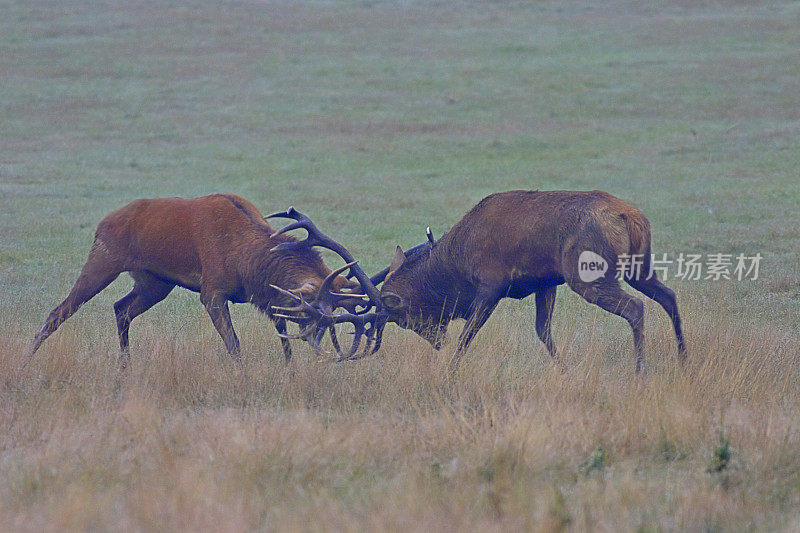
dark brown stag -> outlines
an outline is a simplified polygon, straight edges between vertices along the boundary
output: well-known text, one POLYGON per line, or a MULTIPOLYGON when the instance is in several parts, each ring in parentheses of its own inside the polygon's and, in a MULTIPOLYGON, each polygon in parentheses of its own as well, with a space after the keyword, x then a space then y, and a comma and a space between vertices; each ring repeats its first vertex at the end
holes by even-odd
MULTIPOLYGON (((675 294, 659 281, 650 267, 650 224, 639 209, 603 191, 510 191, 487 196, 436 243, 429 232, 429 242, 404 253, 398 246, 392 266, 368 280, 359 279, 364 292, 377 292, 375 286, 384 281, 378 302, 369 298, 376 311, 360 315, 364 321, 368 315, 378 329, 377 337, 388 320, 413 330, 438 349, 453 318, 467 319, 453 361, 454 366, 501 299, 507 297, 519 299, 535 293, 536 311, 535 330, 553 358, 557 355, 550 328, 557 286, 564 283, 589 302, 626 319, 633 330, 636 372, 642 371, 644 343, 643 322, 643 302, 625 292, 618 283, 618 260, 630 257, 632 267, 639 257, 639 268, 628 268, 619 273, 631 286, 659 303, 671 318, 677 339, 680 359, 685 359, 685 348, 675 294), (582 272, 581 267, 598 269, 582 272)), ((307 319, 311 313, 304 313, 294 320, 307 319)), ((323 313, 314 315, 318 321, 323 313)))
POLYGON ((603 191, 510 191, 487 196, 438 241, 408 257, 398 248, 381 291, 381 299, 389 320, 416 332, 438 348, 451 318, 464 318, 467 322, 460 336, 454 364, 504 296, 519 299, 535 293, 536 311, 535 329, 554 359, 556 351, 550 328, 557 286, 564 283, 589 302, 626 319, 633 330, 636 372, 643 370, 643 302, 624 291, 618 281, 618 259, 631 258, 630 267, 619 273, 629 285, 660 304, 670 317, 676 334, 680 359, 684 360, 686 351, 674 292, 660 282, 650 267, 650 224, 646 217, 635 207, 603 191))
MULTIPOLYGON (((227 302, 240 303, 249 302, 268 315, 274 322, 282 341, 285 359, 291 358, 285 319, 273 313, 272 306, 291 305, 295 300, 316 299, 322 294, 338 305, 347 305, 347 295, 338 293, 343 289, 360 286, 329 269, 311 246, 295 246, 288 250, 280 246, 296 242, 295 238, 275 231, 250 202, 234 194, 216 194, 194 199, 168 198, 138 200, 109 214, 99 223, 88 259, 67 298, 51 312, 40 332, 35 336, 29 356, 68 318, 82 305, 106 287, 122 272, 128 272, 135 281, 132 291, 114 304, 123 368, 129 362, 128 331, 132 320, 165 298, 177 285, 200 293, 200 298, 233 359, 239 362, 239 342, 232 325, 227 302)), ((304 320, 296 320, 304 330, 299 337, 318 345, 324 333, 320 328, 308 328, 304 320)))

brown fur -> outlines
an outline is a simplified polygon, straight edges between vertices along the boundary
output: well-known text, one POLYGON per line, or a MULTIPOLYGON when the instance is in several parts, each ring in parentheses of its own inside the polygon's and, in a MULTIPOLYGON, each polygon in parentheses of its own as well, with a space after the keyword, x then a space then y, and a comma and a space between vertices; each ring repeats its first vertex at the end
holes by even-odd
MULTIPOLYGON (((238 361, 239 343, 230 320, 227 302, 250 303, 269 315, 270 305, 290 304, 270 284, 312 296, 331 271, 323 262, 318 253, 310 249, 288 252, 270 250, 278 244, 296 239, 287 235, 271 236, 274 231, 254 205, 238 195, 216 194, 195 199, 165 198, 137 200, 109 214, 99 223, 89 257, 68 297, 52 311, 41 331, 36 336, 30 350, 31 356, 46 338, 84 303, 106 287, 122 272, 129 272, 135 282, 133 290, 114 305, 124 367, 128 359, 128 330, 131 320, 165 298, 176 285, 198 292, 231 356, 238 361)), ((333 284, 336 290, 353 285, 340 275, 333 284)), ((280 333, 286 332, 285 321, 272 317, 280 333)), ((292 356, 288 341, 282 338, 286 360, 292 356)))
POLYGON ((652 276, 649 280, 650 222, 633 206, 603 191, 509 191, 488 196, 471 210, 433 246, 405 259, 400 250, 381 290, 385 306, 390 310, 392 320, 417 332, 438 347, 451 318, 465 318, 467 322, 459 342, 459 354, 469 343, 503 297, 522 298, 535 293, 537 308, 536 330, 553 357, 557 354, 550 333, 550 321, 555 299, 555 286, 565 283, 587 300, 627 319, 633 329, 637 370, 641 370, 643 357, 643 303, 623 291, 615 278, 618 255, 624 254, 646 254, 646 263, 641 276, 626 282, 660 303, 672 318, 682 356, 685 351, 674 293, 652 276), (586 250, 595 252, 606 260, 609 267, 605 275, 590 283, 583 282, 578 275, 578 256, 586 250))

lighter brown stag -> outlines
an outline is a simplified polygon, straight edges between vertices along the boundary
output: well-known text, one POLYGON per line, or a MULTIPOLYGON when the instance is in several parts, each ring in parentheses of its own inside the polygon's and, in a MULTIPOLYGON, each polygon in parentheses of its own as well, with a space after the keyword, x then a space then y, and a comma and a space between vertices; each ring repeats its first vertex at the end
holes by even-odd
MULTIPOLYGON (((316 298, 321 287, 332 294, 358 285, 331 271, 311 246, 276 249, 280 244, 296 242, 296 238, 277 232, 268 224, 255 206, 240 196, 229 194, 216 194, 193 199, 165 198, 137 200, 109 214, 99 223, 88 259, 67 298, 51 312, 40 332, 36 335, 29 351, 29 358, 53 332, 85 303, 105 288, 123 272, 128 272, 134 281, 133 290, 114 304, 120 349, 120 363, 124 368, 130 359, 128 337, 131 321, 162 300, 177 286, 200 293, 200 298, 231 357, 239 364, 239 343, 230 318, 228 303, 251 303, 272 319, 282 340, 283 351, 287 361, 293 356, 286 332, 286 320, 274 314, 271 306, 292 304, 294 298, 316 298)), ((304 339, 320 342, 322 335, 315 331, 316 335, 305 335, 304 339)))

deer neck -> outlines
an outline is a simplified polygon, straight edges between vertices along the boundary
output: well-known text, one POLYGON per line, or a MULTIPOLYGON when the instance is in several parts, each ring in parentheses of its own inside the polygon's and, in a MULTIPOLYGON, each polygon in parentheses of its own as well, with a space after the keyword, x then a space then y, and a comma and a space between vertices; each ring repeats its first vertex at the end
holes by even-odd
POLYGON ((418 265, 415 279, 416 289, 415 293, 423 296, 425 307, 432 311, 439 311, 443 320, 465 317, 474 298, 474 289, 458 273, 451 263, 435 253, 418 265))

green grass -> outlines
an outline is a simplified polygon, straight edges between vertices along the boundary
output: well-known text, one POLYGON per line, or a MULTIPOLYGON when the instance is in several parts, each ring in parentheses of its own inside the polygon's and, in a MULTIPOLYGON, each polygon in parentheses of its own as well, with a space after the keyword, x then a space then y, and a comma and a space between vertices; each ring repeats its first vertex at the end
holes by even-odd
POLYGON ((780 421, 799 416, 797 375, 800 322, 800 94, 800 6, 795 2, 568 3, 210 2, 190 3, 7 2, 0 7, 0 364, 2 419, 10 429, 0 440, 0 493, 15 496, 0 508, 8 528, 44 509, 32 527, 106 528, 124 494, 135 493, 139 502, 124 511, 125 524, 144 529, 197 528, 234 515, 217 502, 203 515, 204 490, 241 491, 241 498, 223 497, 241 515, 233 528, 386 529, 447 527, 585 529, 596 517, 602 529, 790 529, 797 526, 799 432, 780 421), (242 305, 233 309, 248 364, 245 385, 228 378, 220 343, 195 295, 179 290, 132 326, 134 372, 117 387, 92 381, 116 380, 112 305, 131 285, 122 278, 80 310, 43 347, 35 376, 20 377, 14 368, 24 346, 74 282, 102 216, 136 198, 235 192, 253 201, 265 214, 294 205, 348 247, 370 273, 388 265, 396 243, 406 247, 422 242, 426 225, 439 237, 485 194, 513 189, 603 189, 640 207, 652 222, 654 253, 762 253, 761 278, 746 282, 666 282, 677 291, 702 388, 689 385, 672 368, 674 347, 662 312, 648 303, 648 351, 654 392, 636 392, 628 327, 561 288, 555 314, 557 343, 570 353, 564 385, 549 374, 545 352, 532 331, 532 303, 503 301, 452 389, 439 385, 440 359, 409 333, 390 330, 385 351, 373 361, 321 370, 307 350, 299 350, 296 383, 281 375, 279 345, 269 326, 242 305), (667 396, 685 409, 638 439, 618 394, 655 408, 667 396), (705 472, 725 409, 732 450, 725 486, 705 472), (256 426, 283 420, 300 423, 287 442, 302 447, 280 456, 280 439, 260 446, 256 426), (350 423, 366 434, 377 419, 377 435, 367 440, 390 455, 382 456, 348 440, 341 446, 356 458, 338 457, 335 439, 345 439, 350 423), (223 466, 202 470, 208 449, 179 441, 195 431, 207 438, 223 466), (597 449, 605 451, 603 475, 584 476, 579 465, 597 449), (568 446, 569 425, 552 427, 542 414, 566 412, 581 429, 568 446), (763 434, 769 444, 761 451, 746 417, 777 419, 763 434), (99 462, 72 460, 67 445, 87 443, 99 462), (112 458, 140 436, 144 439, 129 465, 112 458), (330 524, 307 523, 303 513, 329 511, 330 524), (407 430, 406 438, 388 444, 394 422, 407 430), (543 451, 514 447, 515 438, 543 446, 543 451), (95 425, 108 433, 96 439, 80 436, 95 425), (454 434, 433 443, 435 425, 454 434), (582 387, 603 399, 600 405, 579 393, 582 387), (408 382, 393 383, 385 373, 398 371, 408 382), (133 426, 120 428, 122 413, 132 413, 133 426), (349 394, 358 397, 357 408, 343 406, 349 394), (724 505, 748 500, 726 516, 724 505), (551 404, 544 392, 568 395, 551 404), (522 427, 546 431, 534 439, 522 427), (418 517, 404 522, 402 508, 418 517), (419 491, 420 499, 395 491, 419 491))

